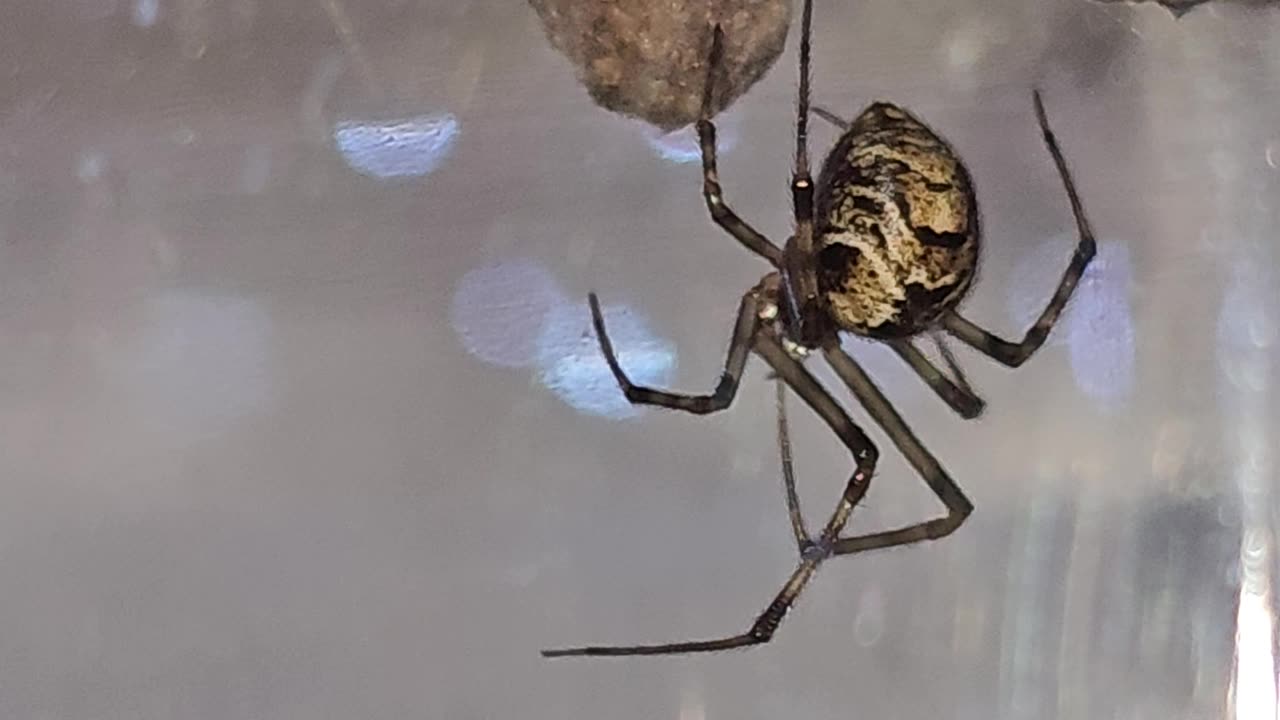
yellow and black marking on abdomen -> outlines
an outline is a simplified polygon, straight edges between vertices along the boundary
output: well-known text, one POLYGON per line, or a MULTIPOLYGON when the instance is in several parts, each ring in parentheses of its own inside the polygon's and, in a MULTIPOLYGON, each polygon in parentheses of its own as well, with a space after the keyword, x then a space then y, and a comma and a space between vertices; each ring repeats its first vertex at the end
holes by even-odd
POLYGON ((819 287, 830 307, 830 315, 843 330, 875 338, 907 337, 922 331, 962 298, 973 279, 979 250, 978 210, 968 172, 948 144, 900 107, 878 102, 863 111, 824 161, 817 185, 815 248, 819 287))

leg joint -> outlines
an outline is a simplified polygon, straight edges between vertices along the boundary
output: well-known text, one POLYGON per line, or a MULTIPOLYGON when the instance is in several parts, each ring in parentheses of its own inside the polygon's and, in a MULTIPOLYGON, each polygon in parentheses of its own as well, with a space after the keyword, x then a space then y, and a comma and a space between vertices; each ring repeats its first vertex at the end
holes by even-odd
POLYGON ((719 408, 727 407, 737 391, 738 381, 732 374, 726 372, 722 376, 716 388, 711 397, 711 404, 719 408))
POLYGON ((858 471, 869 477, 873 474, 879 458, 879 450, 872 444, 868 441, 865 448, 854 453, 858 471))
POLYGON ((713 219, 718 223, 722 224, 731 217, 732 213, 725 205, 721 196, 719 187, 708 184, 704 191, 707 207, 713 219))
POLYGON ((952 511, 945 517, 927 522, 925 526, 926 539, 935 540, 948 536, 957 530, 963 523, 971 511, 970 507, 962 511, 952 511))

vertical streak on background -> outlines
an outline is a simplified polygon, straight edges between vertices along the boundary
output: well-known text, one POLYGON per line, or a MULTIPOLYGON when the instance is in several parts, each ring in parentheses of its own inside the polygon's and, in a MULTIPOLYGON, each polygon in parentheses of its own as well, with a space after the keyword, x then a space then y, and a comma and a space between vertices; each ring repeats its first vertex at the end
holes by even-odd
POLYGON ((1046 619, 1056 607, 1053 574, 1056 570, 1053 550, 1062 519, 1057 499, 1036 494, 1031 501, 1029 511, 1013 537, 1014 547, 1021 550, 1011 553, 1007 590, 1005 626, 1002 630, 1001 694, 1004 704, 1002 717, 1052 717, 1046 698, 1056 697, 1054 658, 1059 657, 1056 648, 1051 647, 1046 629, 1056 625, 1046 619))
POLYGON ((1215 342, 1223 457, 1235 479, 1241 505, 1240 571, 1234 660, 1226 699, 1227 716, 1239 720, 1278 720, 1275 611, 1276 598, 1272 571, 1276 540, 1272 514, 1274 471, 1273 443, 1276 436, 1275 378, 1278 319, 1273 309, 1279 277, 1273 272, 1276 211, 1275 195, 1269 183, 1250 183, 1249 173, 1265 162, 1266 142, 1244 117, 1228 110, 1269 88, 1252 76, 1237 74, 1235 68, 1271 64, 1261 49, 1269 46, 1264 31, 1247 29, 1236 34, 1200 35, 1197 43, 1179 43, 1181 59, 1197 69, 1199 77, 1193 88, 1186 88, 1195 119, 1188 125, 1203 134, 1209 128, 1217 144, 1206 156, 1208 218, 1202 235, 1225 249, 1234 260, 1219 306, 1215 342))
MULTIPOLYGON (((1279 278, 1271 269, 1276 259, 1272 241, 1276 211, 1265 187, 1240 186, 1244 163, 1257 163, 1264 153, 1220 153, 1210 159, 1215 174, 1217 218, 1215 223, 1222 235, 1233 239, 1235 261, 1218 316, 1216 339, 1222 406, 1226 417, 1224 447, 1233 469, 1241 505, 1240 579, 1234 661, 1229 688, 1230 716, 1240 720, 1278 720, 1275 606, 1276 599, 1272 566, 1276 540, 1271 513, 1275 467, 1271 444, 1275 436, 1275 353, 1280 324, 1272 308, 1279 278)), ((1225 83, 1214 83, 1220 92, 1247 96, 1251 89, 1225 83)), ((1226 131, 1236 133, 1229 121, 1226 131)))
POLYGON ((1271 571, 1276 539, 1269 524, 1274 476, 1273 452, 1269 441, 1276 429, 1268 422, 1269 397, 1272 386, 1272 356, 1267 350, 1275 339, 1274 319, 1266 316, 1267 303, 1258 301, 1266 290, 1255 267, 1241 266, 1224 302, 1220 323, 1219 346, 1223 351, 1222 362, 1231 392, 1227 399, 1236 409, 1236 479, 1242 501, 1243 529, 1240 547, 1241 584, 1237 614, 1235 661, 1229 693, 1235 720, 1278 720, 1275 607, 1275 580, 1271 571))
POLYGON ((1101 619, 1097 613, 1096 599, 1104 563, 1118 562, 1119 555, 1113 552, 1104 552, 1102 539, 1106 537, 1102 519, 1105 508, 1091 491, 1082 487, 1071 526, 1071 539, 1065 562, 1066 571, 1063 577, 1063 608, 1060 626, 1058 661, 1059 691, 1056 700, 1055 717, 1087 717, 1090 711, 1089 694, 1081 689, 1090 687, 1093 628, 1101 619))
MULTIPOLYGON (((1226 453, 1232 464, 1241 501, 1240 580, 1234 662, 1228 693, 1231 716, 1238 720, 1278 720, 1276 648, 1274 555, 1276 540, 1271 509, 1274 502, 1274 452, 1271 446, 1277 430, 1274 420, 1275 351, 1280 334, 1280 323, 1271 308, 1278 278, 1271 269, 1276 258, 1268 242, 1238 242, 1236 263, 1222 302, 1217 325, 1218 367, 1226 418, 1226 453)), ((1266 238, 1268 218, 1272 213, 1230 213, 1239 238, 1266 238)), ((1254 193, 1245 193, 1237 202, 1250 199, 1254 193)))

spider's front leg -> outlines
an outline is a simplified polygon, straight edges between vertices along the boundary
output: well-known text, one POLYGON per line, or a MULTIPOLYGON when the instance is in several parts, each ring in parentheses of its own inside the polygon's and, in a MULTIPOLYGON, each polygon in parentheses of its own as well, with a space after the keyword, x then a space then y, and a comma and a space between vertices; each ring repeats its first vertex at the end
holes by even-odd
POLYGON ((715 85, 715 73, 721 69, 723 53, 723 31, 718 24, 713 29, 712 41, 699 118, 696 124, 702 158, 704 199, 714 221, 749 250, 763 257, 777 268, 782 260, 782 250, 738 216, 724 201, 717 168, 716 128, 712 120, 713 96, 715 85))
POLYGON ((632 383, 619 363, 608 335, 597 296, 593 293, 588 294, 594 329, 602 352, 615 379, 629 401, 635 404, 653 405, 698 414, 707 414, 719 411, 729 406, 736 394, 752 341, 759 323, 755 293, 750 291, 742 299, 722 376, 714 392, 708 395, 689 395, 657 390, 632 383))
POLYGON ((1005 340, 987 331, 952 310, 943 317, 943 325, 948 332, 973 348, 1010 367, 1018 367, 1041 347, 1076 288, 1080 279, 1096 252, 1096 242, 1066 163, 1048 122, 1041 97, 1038 90, 1033 93, 1036 114, 1045 143, 1051 154, 1069 199, 1079 235, 1079 240, 1071 261, 1052 297, 1032 327, 1027 330, 1022 340, 1016 343, 1005 340))

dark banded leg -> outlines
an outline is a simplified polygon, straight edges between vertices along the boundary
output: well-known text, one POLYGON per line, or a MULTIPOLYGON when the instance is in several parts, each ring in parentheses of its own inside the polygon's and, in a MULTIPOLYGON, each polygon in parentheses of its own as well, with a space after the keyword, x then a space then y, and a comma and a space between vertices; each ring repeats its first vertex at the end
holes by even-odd
POLYGON ((614 377, 629 401, 635 404, 653 405, 698 414, 708 414, 728 407, 737 391, 758 322, 754 293, 747 293, 742 300, 722 375, 714 392, 709 395, 688 395, 656 390, 633 384, 620 366, 607 332, 597 296, 593 291, 589 296, 593 325, 602 352, 614 377))
POLYGON ((954 381, 933 365, 910 340, 898 340, 889 342, 891 347, 929 386, 942 399, 958 414, 965 419, 971 419, 980 415, 983 410, 985 403, 971 391, 950 354, 944 354, 951 369, 958 381, 954 381))
POLYGON ((810 170, 807 142, 809 111, 812 0, 805 0, 803 5, 799 54, 800 58, 799 87, 796 115, 795 135, 796 139, 791 185, 793 201, 794 235, 785 245, 781 267, 783 306, 790 319, 790 330, 795 340, 808 345, 816 344, 822 337, 825 321, 819 301, 819 289, 815 262, 814 213, 814 186, 810 170))
POLYGON ((801 510, 795 482, 794 465, 789 436, 789 429, 785 407, 785 398, 786 388, 784 382, 775 379, 777 421, 777 436, 784 482, 784 488, 789 518, 801 557, 812 551, 816 546, 808 532, 801 510))
POLYGON ((834 399, 800 363, 791 357, 775 338, 760 332, 753 347, 810 407, 821 416, 853 454, 856 468, 835 511, 824 527, 814 551, 804 554, 795 570, 770 604, 745 633, 719 639, 651 645, 621 646, 599 646, 543 651, 544 657, 585 656, 620 656, 682 654, 716 651, 751 646, 769 642, 789 610, 823 561, 831 555, 830 549, 848 520, 853 508, 867 491, 878 454, 874 444, 853 422, 834 399))
POLYGON ((941 331, 934 330, 929 333, 930 337, 939 353, 943 358, 951 373, 953 379, 960 388, 972 395, 977 396, 957 361, 941 331))
POLYGON ((1009 342, 987 331, 951 310, 943 318, 943 325, 948 332, 973 348, 1010 367, 1018 367, 1041 347, 1077 286, 1082 275, 1096 253, 1096 243, 1073 181, 1055 137, 1048 123, 1039 90, 1033 93, 1036 113, 1045 142, 1052 156, 1069 199, 1080 239, 1070 262, 1054 294, 1041 314, 1019 343, 1009 342))
POLYGON ((847 131, 850 127, 850 123, 831 111, 821 106, 813 106, 811 112, 831 124, 843 131, 847 131))
MULTIPOLYGON (((796 144, 792 182, 793 204, 795 219, 799 227, 812 222, 813 214, 813 186, 809 165, 807 141, 807 134, 809 110, 809 98, 812 4, 811 0, 806 0, 803 6, 800 45, 800 71, 796 121, 796 144)), ((807 251, 811 248, 803 248, 807 251)))
POLYGON ((862 405, 947 508, 947 516, 897 529, 835 540, 831 554, 842 555, 940 538, 953 533, 973 510, 972 504, 928 450, 923 445, 862 368, 838 346, 824 349, 824 355, 835 372, 848 386, 862 405))
POLYGON ((702 100, 700 118, 696 124, 702 156, 704 198, 713 220, 748 249, 768 260, 776 267, 781 264, 782 250, 740 218, 724 201, 718 177, 716 152, 716 130, 711 118, 715 74, 722 61, 723 31, 717 24, 713 30, 712 42, 702 100))

